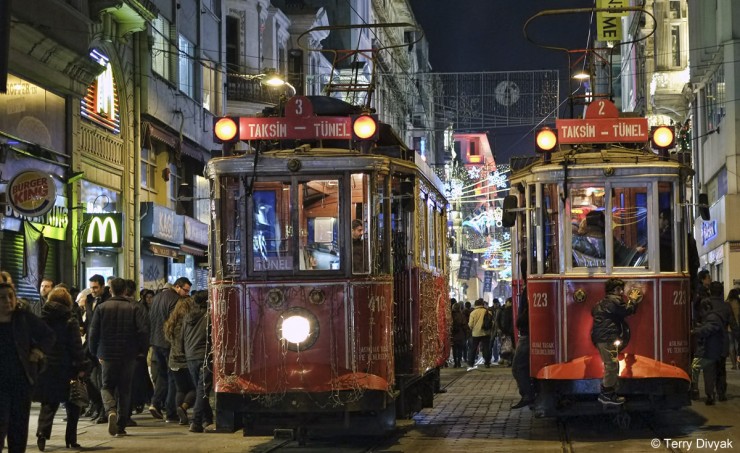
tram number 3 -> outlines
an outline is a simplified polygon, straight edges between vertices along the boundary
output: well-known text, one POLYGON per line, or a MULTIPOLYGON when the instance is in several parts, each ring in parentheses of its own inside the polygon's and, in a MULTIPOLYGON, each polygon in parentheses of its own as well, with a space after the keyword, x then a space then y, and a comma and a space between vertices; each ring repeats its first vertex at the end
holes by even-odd
POLYGON ((673 291, 673 305, 685 305, 686 303, 686 293, 683 291, 673 291))
POLYGON ((543 308, 548 306, 548 293, 534 293, 533 296, 533 307, 538 307, 543 308))

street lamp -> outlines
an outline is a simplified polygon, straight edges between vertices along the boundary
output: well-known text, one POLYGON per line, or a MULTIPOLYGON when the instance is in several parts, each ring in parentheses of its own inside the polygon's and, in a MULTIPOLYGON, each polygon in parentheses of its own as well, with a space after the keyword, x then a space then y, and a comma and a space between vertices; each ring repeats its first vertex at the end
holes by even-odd
POLYGON ((296 90, 294 86, 286 81, 283 77, 272 68, 267 68, 264 73, 252 75, 248 74, 239 74, 238 76, 246 80, 259 80, 261 85, 272 88, 287 87, 291 90, 291 97, 296 95, 296 90))

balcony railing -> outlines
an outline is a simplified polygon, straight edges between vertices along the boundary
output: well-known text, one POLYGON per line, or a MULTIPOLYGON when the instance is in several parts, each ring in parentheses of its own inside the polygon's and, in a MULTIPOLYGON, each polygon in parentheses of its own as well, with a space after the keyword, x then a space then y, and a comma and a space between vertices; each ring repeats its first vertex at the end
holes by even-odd
POLYGON ((280 95, 284 89, 272 87, 266 87, 261 84, 260 80, 256 79, 250 80, 239 75, 229 74, 227 77, 227 99, 232 102, 249 102, 269 104, 278 104, 280 95))

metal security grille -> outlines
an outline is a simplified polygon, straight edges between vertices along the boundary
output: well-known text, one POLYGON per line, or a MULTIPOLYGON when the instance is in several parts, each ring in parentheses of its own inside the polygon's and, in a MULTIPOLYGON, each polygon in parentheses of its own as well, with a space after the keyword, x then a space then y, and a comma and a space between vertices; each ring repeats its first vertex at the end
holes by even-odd
POLYGON ((531 126, 556 119, 559 101, 559 74, 557 70, 539 71, 510 71, 506 72, 385 74, 380 74, 378 86, 392 87, 406 95, 401 97, 388 93, 392 98, 385 99, 380 92, 378 102, 383 103, 404 99, 408 101, 407 109, 413 122, 418 117, 434 114, 435 128, 451 123, 456 132, 516 126, 531 126))

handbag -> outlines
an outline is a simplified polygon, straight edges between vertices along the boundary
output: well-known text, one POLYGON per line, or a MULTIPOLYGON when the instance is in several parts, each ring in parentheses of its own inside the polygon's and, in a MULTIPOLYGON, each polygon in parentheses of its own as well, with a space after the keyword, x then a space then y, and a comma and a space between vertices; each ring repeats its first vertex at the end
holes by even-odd
POLYGON ((508 336, 504 336, 501 342, 501 348, 500 352, 502 355, 505 354, 512 354, 513 352, 513 346, 512 339, 508 336))
POLYGON ((68 401, 73 404, 81 408, 88 406, 89 402, 89 397, 86 385, 82 380, 78 379, 72 379, 70 382, 69 393, 69 397, 68 401))

